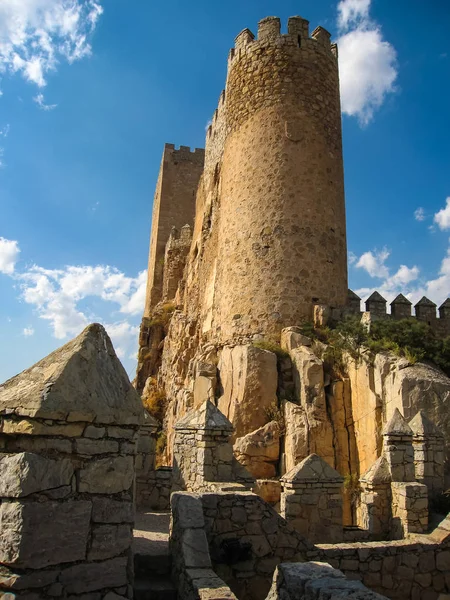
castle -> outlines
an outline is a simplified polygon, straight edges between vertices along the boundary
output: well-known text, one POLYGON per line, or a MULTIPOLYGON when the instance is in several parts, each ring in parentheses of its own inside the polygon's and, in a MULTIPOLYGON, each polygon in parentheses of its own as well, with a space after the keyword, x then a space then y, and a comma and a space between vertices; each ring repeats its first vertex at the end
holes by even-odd
MULTIPOLYGON (((435 366, 363 347, 336 355, 332 344, 305 334, 305 323, 321 327, 354 315, 369 329, 374 321, 411 318, 411 301, 399 294, 387 315, 385 299, 376 291, 368 298, 361 314, 361 299, 348 289, 344 190, 337 49, 322 26, 309 33, 308 20, 292 16, 283 35, 279 18, 269 17, 259 22, 257 37, 243 29, 229 55, 226 87, 207 133, 205 150, 165 144, 154 200, 145 312, 140 329, 138 371, 132 387, 103 327, 94 323, 68 344, 0 386, 0 598, 30 600, 145 600, 149 598, 196 600, 250 600, 358 598, 362 600, 448 600, 450 592, 450 518, 437 509, 450 482, 450 379, 435 366), (145 531, 144 545, 136 546, 138 522, 156 509, 159 522, 145 531), (161 537, 165 518, 167 539, 161 537)), ((439 308, 425 297, 415 306, 415 318, 428 324, 440 337, 450 334, 450 299, 439 308)))
MULTIPOLYGON (((401 294, 393 301, 388 315, 385 300, 377 291, 368 298, 361 314, 361 299, 348 288, 345 210, 337 45, 330 43, 330 34, 320 26, 309 35, 309 22, 301 17, 291 17, 283 34, 279 18, 269 17, 259 22, 257 38, 247 29, 242 30, 229 54, 226 86, 207 132, 205 150, 165 144, 154 200, 146 302, 140 333, 136 388, 145 398, 156 386, 169 402, 165 420, 168 442, 166 457, 171 462, 174 424, 190 409, 210 398, 233 423, 237 439, 267 424, 273 403, 285 414, 295 409, 279 400, 298 395, 294 381, 297 376, 288 363, 283 373, 273 354, 264 353, 264 343, 283 344, 283 330, 311 322, 321 326, 350 314, 361 315, 366 324, 375 319, 401 319, 411 317, 411 302, 401 294)), ((352 365, 349 376, 355 371, 352 417, 356 422, 357 454, 352 470, 368 467, 379 455, 381 444, 380 423, 386 423, 396 407, 412 418, 415 409, 426 408, 422 399, 416 407, 395 388, 393 403, 383 382, 382 401, 367 398, 368 391, 361 391, 361 366, 352 365), (370 406, 371 418, 360 420, 370 406)), ((332 381, 319 392, 315 419, 302 426, 308 433, 309 445, 338 468, 338 454, 332 443, 333 410, 327 409, 327 397, 333 397, 332 381)), ((450 334, 450 299, 440 307, 438 319, 435 304, 424 297, 415 307, 416 319, 427 323, 442 337, 450 334)), ((287 431, 281 443, 285 451, 282 463, 288 466, 303 457, 287 431)), ((429 417, 443 422, 441 409, 435 406, 429 417)))

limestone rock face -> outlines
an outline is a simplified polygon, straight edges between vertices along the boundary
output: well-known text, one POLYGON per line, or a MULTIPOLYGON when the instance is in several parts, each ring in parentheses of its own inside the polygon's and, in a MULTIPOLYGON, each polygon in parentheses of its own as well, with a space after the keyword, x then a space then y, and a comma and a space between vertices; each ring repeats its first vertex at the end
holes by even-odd
POLYGON ((285 435, 284 460, 283 471, 289 471, 298 463, 309 455, 309 432, 307 420, 305 412, 301 406, 293 402, 283 401, 283 409, 285 424, 285 435))
POLYGON ((267 478, 274 477, 276 473, 275 463, 279 460, 280 442, 280 429, 277 421, 271 421, 264 426, 247 435, 237 439, 234 445, 234 454, 241 464, 243 464, 252 475, 257 478, 267 478))
POLYGON ((278 400, 276 395, 278 378, 277 367, 277 359, 274 353, 256 347, 252 345, 242 345, 233 347, 225 346, 222 351, 218 366, 223 393, 218 402, 218 408, 233 424, 235 431, 235 438, 243 436, 266 424, 268 420, 267 411, 278 400))
POLYGON ((97 323, 89 326, 76 338, 49 355, 29 369, 12 378, 0 386, 0 403, 2 411, 12 409, 18 415, 47 419, 57 419, 71 421, 94 421, 104 423, 119 422, 125 424, 139 424, 143 415, 143 409, 139 396, 130 383, 126 373, 115 353, 110 340, 103 327, 97 323))
POLYGON ((302 346, 293 349, 290 353, 294 370, 294 378, 297 396, 303 409, 308 431, 309 445, 307 454, 316 453, 333 467, 335 463, 335 458, 333 444, 333 431, 327 411, 324 383, 324 374, 323 363, 309 347, 302 346))
MULTIPOLYGON (((391 418, 397 408, 404 416, 405 420, 410 421, 420 409, 436 426, 443 434, 446 440, 450 439, 450 420, 448 416, 450 405, 450 379, 441 371, 435 367, 420 363, 411 365, 406 359, 387 354, 379 353, 372 363, 364 357, 357 363, 351 359, 347 360, 351 391, 352 409, 361 473, 368 470, 381 453, 383 427, 391 418)), ((450 483, 450 448, 447 444, 446 453, 446 479, 450 483)))

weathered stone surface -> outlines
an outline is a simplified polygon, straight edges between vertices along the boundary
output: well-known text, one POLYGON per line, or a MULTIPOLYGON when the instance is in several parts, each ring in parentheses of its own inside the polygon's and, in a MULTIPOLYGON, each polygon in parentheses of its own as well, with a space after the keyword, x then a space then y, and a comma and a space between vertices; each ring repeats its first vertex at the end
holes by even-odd
POLYGON ((127 565, 128 561, 127 557, 120 557, 109 560, 100 562, 85 564, 79 564, 64 570, 60 577, 60 581, 64 586, 66 591, 70 594, 79 594, 105 588, 114 588, 127 585, 127 565))
POLYGON ((112 494, 128 490, 131 488, 134 476, 134 460, 132 456, 124 457, 120 456, 95 460, 89 463, 85 468, 80 470, 79 483, 79 491, 83 492, 105 494, 112 494))
POLYGON ((308 347, 312 345, 312 340, 306 336, 301 333, 301 329, 297 327, 289 327, 282 330, 281 335, 281 346, 285 351, 289 352, 296 348, 303 346, 308 346, 308 347))
POLYGON ((68 459, 52 460, 36 454, 26 452, 17 454, 0 455, 0 497, 7 498, 17 498, 27 496, 33 493, 69 485, 73 475, 73 468, 71 463, 68 459))
POLYGON ((106 454, 110 454, 117 453, 119 449, 119 445, 118 442, 112 440, 92 439, 85 439, 84 438, 76 440, 75 445, 77 453, 84 455, 106 454))
POLYGON ((277 401, 276 393, 278 377, 277 368, 277 359, 275 354, 251 345, 230 347, 226 346, 222 349, 218 366, 221 383, 223 387, 223 394, 218 401, 218 409, 232 422, 235 431, 234 436, 241 437, 266 424, 268 420, 267 412, 277 401))
POLYGON ((122 525, 99 525, 92 528, 92 540, 91 547, 88 554, 88 560, 102 560, 119 555, 131 547, 132 539, 132 531, 130 525, 120 524, 122 525))
POLYGON ((264 426, 240 438, 236 439, 234 446, 234 453, 238 461, 244 465, 247 469, 254 477, 265 478, 275 477, 276 472, 275 463, 278 461, 280 452, 280 427, 276 421, 271 421, 264 426))
POLYGON ((284 414, 285 428, 284 459, 284 470, 289 471, 297 464, 309 455, 309 431, 306 413, 301 405, 288 401, 283 401, 282 405, 284 414))
MULTIPOLYGON (((49 422, 45 423, 31 419, 19 419, 4 418, 3 422, 0 426, 0 431, 5 434, 12 435, 54 436, 77 437, 82 435, 84 424, 76 423, 63 424, 59 423, 49 424, 49 422)), ((1 386, 0 388, 0 411, 1 409, 1 386)))
POLYGON ((51 584, 57 580, 60 572, 59 570, 45 570, 31 571, 27 573, 17 573, 2 566, 0 569, 0 587, 1 587, 13 590, 23 590, 31 588, 42 588, 51 584))
POLYGON ((97 323, 88 327, 76 338, 20 374, 0 385, 0 411, 11 409, 18 415, 50 419, 73 421, 94 421, 100 423, 139 424, 143 417, 143 409, 139 396, 131 385, 123 367, 117 358, 110 340, 103 327, 97 323))
POLYGON ((305 414, 308 432, 308 450, 307 454, 316 453, 333 467, 335 463, 333 440, 333 430, 327 410, 324 385, 324 374, 323 363, 310 348, 302 346, 291 350, 290 355, 292 361, 296 395, 305 414))
POLYGON ((85 559, 92 504, 85 500, 60 503, 54 502, 39 503, 3 502, 0 506, 0 529, 2 533, 0 540, 0 562, 18 567, 25 567, 37 569, 52 565, 85 559))
POLYGON ((114 500, 106 497, 94 497, 93 500, 92 517, 92 521, 98 523, 130 523, 134 522, 134 508, 132 503, 130 502, 114 500))

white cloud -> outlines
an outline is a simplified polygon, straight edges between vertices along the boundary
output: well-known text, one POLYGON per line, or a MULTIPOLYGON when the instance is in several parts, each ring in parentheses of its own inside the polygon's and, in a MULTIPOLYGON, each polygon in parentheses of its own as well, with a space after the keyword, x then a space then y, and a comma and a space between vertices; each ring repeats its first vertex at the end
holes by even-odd
POLYGON ((91 51, 89 39, 103 10, 99 0, 0 0, 0 72, 20 73, 25 79, 41 87, 46 86, 46 75, 55 69, 62 59, 71 63, 89 55, 91 51))
POLYGON ((57 104, 46 104, 44 100, 44 96, 42 93, 38 93, 33 99, 33 100, 39 107, 41 109, 45 111, 49 111, 54 110, 57 106, 57 104))
POLYGON ((358 24, 362 20, 368 20, 371 0, 344 0, 338 3, 338 25, 340 29, 345 29, 352 25, 358 24))
POLYGON ((31 326, 27 327, 25 327, 22 332, 25 337, 29 337, 34 335, 35 331, 33 327, 31 326))
POLYGON ((450 229, 450 196, 446 200, 446 206, 437 212, 434 216, 434 221, 438 226, 441 230, 445 231, 450 229))
MULTIPOLYGON (((450 296, 450 246, 446 254, 441 263, 437 278, 427 280, 420 278, 420 271, 417 266, 409 267, 402 264, 392 276, 388 275, 378 286, 356 289, 355 292, 365 300, 373 291, 377 290, 390 303, 400 292, 404 295, 414 304, 418 302, 423 296, 427 297, 439 306, 450 296)), ((362 256, 373 253, 369 252, 362 256)))
POLYGON ((415 220, 420 222, 425 220, 426 216, 425 217, 425 212, 423 207, 418 207, 414 212, 414 216, 415 220))
POLYGON ((8 124, 1 128, 0 129, 0 137, 4 137, 5 139, 8 135, 10 130, 10 125, 8 124))
MULTIPOLYGON (((47 319, 51 323, 55 338, 63 339, 69 335, 77 335, 89 322, 100 320, 93 312, 86 309, 81 310, 79 305, 90 297, 117 304, 118 313, 131 316, 138 316, 142 314, 145 300, 146 272, 140 272, 136 278, 128 277, 123 273, 109 266, 69 266, 59 270, 47 270, 35 265, 17 277, 21 280, 22 295, 25 302, 34 306, 42 319, 47 319)), ((126 331, 131 332, 129 321, 123 320, 110 325, 116 338, 123 338, 126 331)))
POLYGON ((389 271, 385 264, 384 264, 390 254, 386 248, 384 248, 380 251, 374 251, 376 252, 368 251, 361 255, 356 264, 356 268, 364 268, 371 277, 386 278, 389 276, 389 271))
POLYGON ((349 251, 348 254, 348 261, 349 265, 352 265, 356 263, 357 259, 357 257, 355 253, 351 251, 349 251))
POLYGON ((14 272, 16 263, 17 263, 20 252, 20 249, 17 241, 7 239, 0 236, 0 273, 3 273, 7 275, 12 275, 14 272))
POLYGON ((347 115, 357 117, 361 125, 366 125, 372 120, 374 113, 383 103, 387 95, 395 90, 394 84, 397 78, 397 59, 396 52, 393 46, 383 38, 381 27, 375 23, 369 18, 370 0, 342 0, 338 5, 338 25, 340 32, 340 36, 337 41, 339 49, 339 67, 342 110, 347 115))

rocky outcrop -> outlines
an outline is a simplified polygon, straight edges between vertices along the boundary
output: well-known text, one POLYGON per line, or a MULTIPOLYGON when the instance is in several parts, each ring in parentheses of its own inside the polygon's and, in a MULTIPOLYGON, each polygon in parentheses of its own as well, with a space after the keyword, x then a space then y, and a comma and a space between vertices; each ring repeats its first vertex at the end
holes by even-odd
MULTIPOLYGON (((367 355, 363 355, 359 362, 347 357, 347 368, 351 389, 351 402, 360 469, 360 473, 366 471, 381 454, 382 441, 381 437, 383 426, 393 415, 396 408, 402 413, 407 421, 411 420, 420 409, 442 432, 446 440, 450 440, 450 421, 447 416, 450 408, 450 379, 436 367, 424 363, 410 364, 407 360, 388 353, 378 353, 373 360, 367 355)), ((450 449, 447 443, 445 472, 448 486, 450 483, 450 449)))
POLYGON ((270 478, 276 476, 276 465, 279 459, 280 451, 280 429, 279 424, 275 421, 271 421, 264 426, 247 435, 236 440, 234 446, 234 454, 237 460, 246 467, 249 472, 256 478, 270 478))

